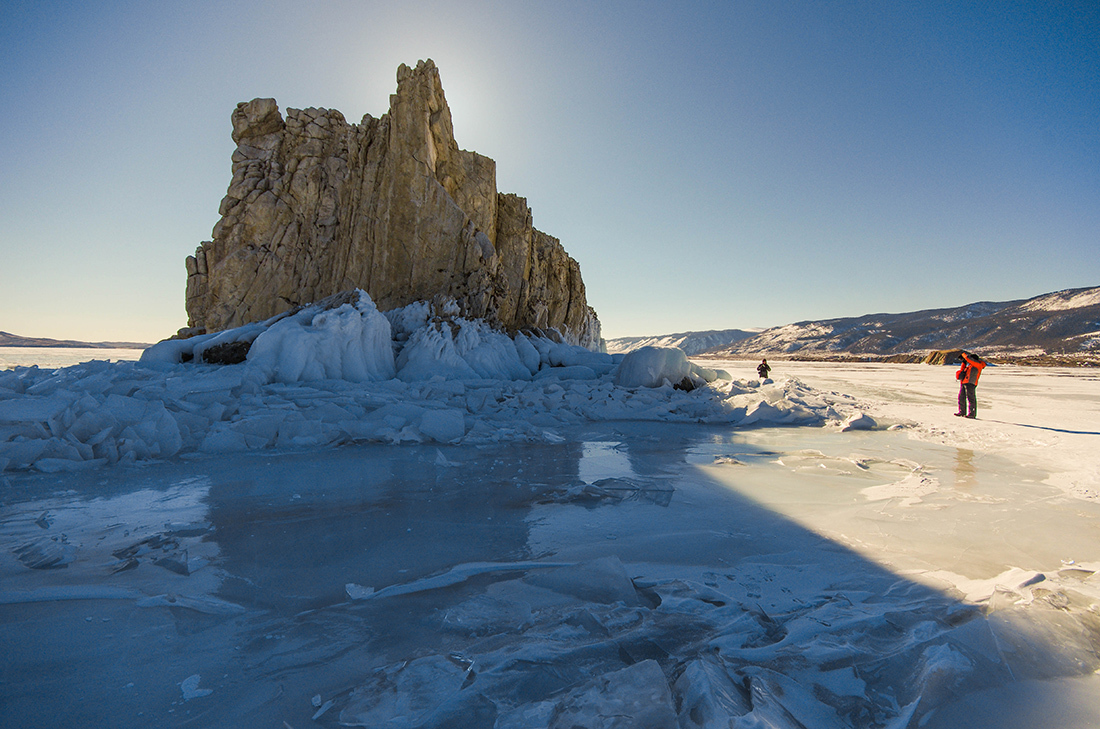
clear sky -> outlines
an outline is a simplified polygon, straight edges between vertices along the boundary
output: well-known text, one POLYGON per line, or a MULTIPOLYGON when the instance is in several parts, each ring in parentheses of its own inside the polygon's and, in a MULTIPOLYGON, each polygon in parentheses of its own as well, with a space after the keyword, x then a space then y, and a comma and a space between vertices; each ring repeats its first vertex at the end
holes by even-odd
POLYGON ((526 196, 538 228, 559 238, 580 267, 606 337, 776 325, 805 320, 1018 299, 1067 288, 1100 285, 1100 2, 837 1, 601 2, 443 2, 298 1, 79 2, 6 0, 0 14, 0 330, 32 337, 156 341, 186 324, 184 258, 209 237, 231 176, 230 114, 238 102, 273 96, 282 108, 329 107, 351 119, 386 113, 398 65, 432 57, 440 70, 459 146, 496 159, 499 190, 526 196))

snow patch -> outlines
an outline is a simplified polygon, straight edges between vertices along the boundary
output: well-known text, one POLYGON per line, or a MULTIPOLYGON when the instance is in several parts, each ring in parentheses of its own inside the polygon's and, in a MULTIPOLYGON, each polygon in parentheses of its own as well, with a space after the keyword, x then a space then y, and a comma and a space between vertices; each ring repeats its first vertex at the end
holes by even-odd
POLYGON ((1069 290, 1052 293, 1032 299, 1020 305, 1019 309, 1023 311, 1058 311, 1097 305, 1100 305, 1100 287, 1081 290, 1069 290))

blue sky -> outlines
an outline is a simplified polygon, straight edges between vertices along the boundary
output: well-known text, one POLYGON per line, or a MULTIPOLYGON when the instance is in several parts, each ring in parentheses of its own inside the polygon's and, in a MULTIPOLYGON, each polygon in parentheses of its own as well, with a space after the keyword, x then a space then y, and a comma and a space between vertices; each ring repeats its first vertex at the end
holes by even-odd
POLYGON ((349 120, 386 113, 398 65, 432 57, 439 66, 459 145, 496 159, 499 189, 527 197, 536 227, 557 237, 577 261, 607 337, 721 328, 763 327, 806 320, 1024 298, 1060 289, 1100 285, 1100 3, 1084 2, 512 2, 21 2, 8 0, 0 18, 0 330, 63 339, 156 341, 184 325, 184 258, 209 236, 230 177, 230 114, 238 101, 274 96, 282 107, 339 108, 349 120))

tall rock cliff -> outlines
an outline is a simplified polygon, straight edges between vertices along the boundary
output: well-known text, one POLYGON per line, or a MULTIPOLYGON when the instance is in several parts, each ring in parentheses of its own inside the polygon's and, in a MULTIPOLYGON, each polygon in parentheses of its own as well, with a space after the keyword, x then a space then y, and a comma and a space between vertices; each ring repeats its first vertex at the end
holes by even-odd
POLYGON ((187 262, 186 304, 190 326, 216 331, 263 319, 351 288, 365 289, 382 311, 422 300, 455 299, 464 316, 486 319, 510 330, 557 328, 568 341, 593 348, 600 342, 598 318, 587 304, 579 267, 556 239, 534 228, 525 198, 497 192, 494 160, 457 147, 437 68, 431 60, 397 69, 398 92, 391 96, 389 112, 378 119, 366 114, 359 125, 349 124, 338 110, 287 108, 285 120, 273 98, 240 103, 232 115, 232 138, 238 145, 232 159, 233 175, 211 241, 204 242, 187 262))

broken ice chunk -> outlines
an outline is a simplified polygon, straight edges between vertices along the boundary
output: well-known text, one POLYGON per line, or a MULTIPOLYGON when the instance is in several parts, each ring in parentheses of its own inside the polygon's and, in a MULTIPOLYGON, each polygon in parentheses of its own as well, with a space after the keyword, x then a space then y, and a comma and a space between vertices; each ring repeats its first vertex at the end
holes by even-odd
POLYGON ((610 556, 587 562, 532 574, 523 579, 527 583, 586 601, 607 604, 621 602, 629 606, 636 606, 641 604, 636 590, 622 563, 617 556, 610 556))
POLYGON ((334 704, 334 700, 329 700, 324 702, 312 716, 311 718, 314 722, 327 712, 334 704))
POLYGON ((190 572, 188 560, 187 550, 183 550, 182 553, 177 553, 158 558, 152 563, 175 573, 185 576, 189 576, 190 572))
POLYGON ((571 729, 578 726, 588 729, 680 729, 665 676, 655 660, 646 660, 623 669, 606 674, 575 690, 559 701, 552 714, 548 729, 571 729))
POLYGON ((388 586, 375 591, 371 588, 363 588, 371 592, 362 592, 352 599, 361 599, 369 597, 377 598, 408 594, 447 587, 463 582, 476 575, 519 570, 550 569, 571 566, 571 563, 558 563, 523 561, 521 562, 482 562, 459 564, 441 574, 424 578, 408 583, 388 586))
POLYGON ((64 411, 70 404, 70 398, 59 395, 60 396, 12 398, 0 401, 0 422, 15 423, 27 421, 46 422, 64 411))
POLYGON ((842 432, 854 430, 871 430, 877 427, 877 422, 871 417, 865 413, 856 413, 845 420, 841 428, 842 432))
POLYGON ((453 409, 444 410, 429 410, 422 415, 419 424, 419 432, 436 442, 451 442, 456 441, 465 435, 465 422, 463 412, 453 409))
POLYGON ((190 557, 187 550, 183 550, 183 552, 167 556, 154 560, 154 564, 184 576, 189 576, 199 570, 208 565, 209 561, 200 557, 190 557))
POLYGON ((790 677, 760 666, 751 666, 744 671, 749 677, 753 711, 750 715, 757 723, 752 726, 783 727, 811 727, 825 729, 839 729, 844 725, 834 708, 823 703, 815 697, 814 693, 790 677))
POLYGON ((14 551, 20 562, 30 569, 54 569, 67 567, 73 560, 75 553, 75 547, 67 543, 42 537, 17 547, 14 551))
POLYGON ((111 573, 114 574, 136 568, 141 564, 135 557, 130 557, 125 559, 120 560, 111 567, 111 573))
POLYGON ((419 727, 454 694, 460 691, 468 672, 448 658, 438 654, 377 669, 366 683, 353 691, 346 707, 340 712, 339 724, 350 726, 385 726, 393 729, 419 727))
POLYGON ((216 427, 208 432, 199 447, 200 451, 207 453, 231 453, 247 451, 248 446, 244 435, 230 430, 226 427, 216 427))
POLYGON ((374 595, 375 591, 373 587, 363 586, 353 583, 347 583, 345 586, 345 591, 350 599, 355 600, 365 599, 374 595))
POLYGON ((543 727, 547 726, 555 705, 553 700, 521 704, 510 711, 504 712, 499 717, 495 729, 528 729, 532 727, 543 727))
POLYGON ((464 729, 496 729, 498 710, 495 703, 482 694, 474 691, 463 690, 450 695, 438 708, 421 723, 416 725, 416 729, 451 729, 457 727, 464 729))
POLYGON ((531 606, 525 602, 482 595, 478 595, 448 610, 443 619, 443 628, 449 632, 477 635, 495 634, 520 631, 531 623, 532 617, 531 606))
POLYGON ((201 678, 199 674, 193 674, 179 684, 182 692, 184 701, 207 696, 213 693, 214 690, 198 688, 201 678))
POLYGON ((437 448, 436 453, 435 465, 443 467, 454 467, 459 466, 462 464, 450 460, 437 448))
POLYGON ((721 663, 716 659, 708 657, 689 661, 673 686, 677 697, 677 704, 680 708, 680 724, 685 729, 692 727, 708 728, 735 726, 735 718, 751 712, 751 703, 742 686, 734 681, 721 663))

